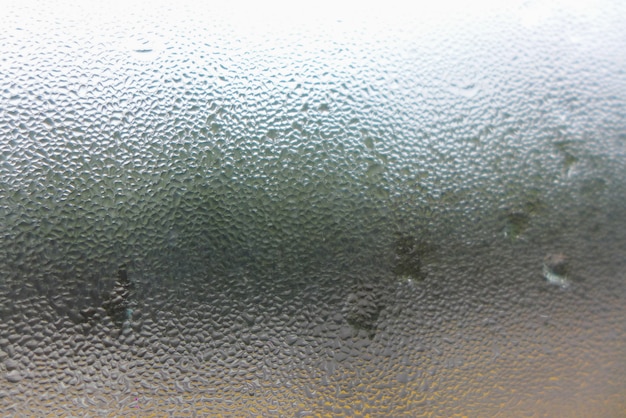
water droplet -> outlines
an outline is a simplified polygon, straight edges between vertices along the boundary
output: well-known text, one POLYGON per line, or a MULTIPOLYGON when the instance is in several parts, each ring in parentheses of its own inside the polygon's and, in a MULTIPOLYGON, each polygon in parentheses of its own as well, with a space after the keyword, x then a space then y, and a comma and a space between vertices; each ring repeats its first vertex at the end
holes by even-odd
POLYGON ((567 257, 561 253, 555 253, 553 254, 549 254, 544 258, 543 269, 542 269, 544 278, 551 284, 557 285, 563 288, 569 287, 570 281, 568 278, 568 270, 567 257))
POLYGON ((23 378, 22 374, 18 371, 17 370, 13 370, 9 372, 5 375, 5 376, 8 381, 12 383, 16 383, 20 382, 23 378))

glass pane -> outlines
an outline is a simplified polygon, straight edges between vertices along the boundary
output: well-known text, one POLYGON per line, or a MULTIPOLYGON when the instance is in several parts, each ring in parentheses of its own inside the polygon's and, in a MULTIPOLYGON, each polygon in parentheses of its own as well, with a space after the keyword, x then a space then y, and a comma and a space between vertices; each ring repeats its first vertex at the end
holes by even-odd
POLYGON ((381 5, 354 10, 322 6, 215 6, 157 3, 88 6, 81 2, 50 5, 21 1, 4 7, 0 37, 0 411, 15 416, 171 415, 176 416, 551 416, 617 417, 626 415, 626 54, 625 6, 620 2, 511 2, 463 6, 444 1, 436 8, 381 5))

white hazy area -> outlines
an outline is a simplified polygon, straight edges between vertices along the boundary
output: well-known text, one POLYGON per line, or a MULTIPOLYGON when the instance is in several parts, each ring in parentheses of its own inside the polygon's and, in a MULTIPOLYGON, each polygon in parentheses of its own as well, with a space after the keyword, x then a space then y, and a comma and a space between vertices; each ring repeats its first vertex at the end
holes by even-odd
POLYGON ((288 32, 306 32, 324 27, 340 25, 340 32, 364 31, 363 36, 380 36, 391 29, 396 33, 405 29, 414 34, 416 30, 426 31, 466 24, 480 26, 482 22, 499 15, 518 19, 521 24, 531 27, 544 24, 555 18, 595 19, 607 4, 601 0, 504 1, 488 0, 471 1, 451 0, 405 2, 397 0, 387 1, 333 1, 299 2, 277 1, 179 1, 175 2, 159 0, 127 1, 118 0, 107 2, 85 1, 53 1, 49 2, 0 0, 4 30, 12 30, 23 18, 43 29, 57 28, 71 21, 73 28, 89 33, 106 32, 109 22, 124 23, 138 28, 155 17, 170 23, 183 23, 190 19, 224 23, 244 36, 258 36, 263 33, 288 32), (32 14, 25 16, 25 10, 32 14))

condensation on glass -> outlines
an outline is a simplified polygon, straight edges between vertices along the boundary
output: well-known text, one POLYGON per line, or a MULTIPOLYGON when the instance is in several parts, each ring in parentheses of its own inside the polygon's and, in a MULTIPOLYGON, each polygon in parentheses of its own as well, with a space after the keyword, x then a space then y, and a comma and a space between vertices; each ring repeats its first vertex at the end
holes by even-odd
POLYGON ((344 10, 337 20, 309 10, 278 16, 263 11, 209 10, 169 6, 43 9, 22 2, 7 8, 0 35, 0 408, 8 416, 160 415, 239 416, 623 416, 626 410, 626 76, 624 6, 618 2, 565 6, 530 3, 466 12, 380 10, 381 18, 344 10))

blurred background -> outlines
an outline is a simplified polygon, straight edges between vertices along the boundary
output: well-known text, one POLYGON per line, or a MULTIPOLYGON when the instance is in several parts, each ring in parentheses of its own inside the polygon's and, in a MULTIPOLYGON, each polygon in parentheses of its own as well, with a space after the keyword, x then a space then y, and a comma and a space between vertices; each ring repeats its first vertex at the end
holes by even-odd
POLYGON ((44 3, 25 1, 5 3, 0 34, 0 406, 8 415, 343 416, 624 416, 626 409, 626 224, 626 33, 621 2, 440 2, 436 5, 368 4, 287 4, 115 3, 105 6, 79 2, 44 3))

